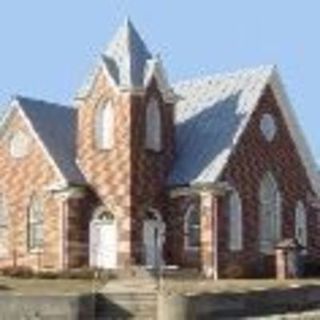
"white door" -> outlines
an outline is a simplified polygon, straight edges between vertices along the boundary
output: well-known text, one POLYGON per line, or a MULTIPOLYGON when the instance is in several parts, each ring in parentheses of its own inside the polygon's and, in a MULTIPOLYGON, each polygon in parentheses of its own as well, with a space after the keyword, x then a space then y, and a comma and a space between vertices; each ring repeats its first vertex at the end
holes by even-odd
POLYGON ((157 220, 149 219, 145 219, 143 227, 143 238, 145 254, 145 261, 146 267, 154 268, 163 264, 162 249, 164 237, 164 224, 157 220))
POLYGON ((116 221, 112 220, 93 221, 91 225, 90 236, 90 264, 96 267, 106 269, 115 269, 117 266, 117 234, 116 221))
POLYGON ((144 238, 145 258, 145 263, 147 267, 151 267, 152 268, 156 266, 157 262, 157 229, 153 220, 148 220, 144 221, 144 238))

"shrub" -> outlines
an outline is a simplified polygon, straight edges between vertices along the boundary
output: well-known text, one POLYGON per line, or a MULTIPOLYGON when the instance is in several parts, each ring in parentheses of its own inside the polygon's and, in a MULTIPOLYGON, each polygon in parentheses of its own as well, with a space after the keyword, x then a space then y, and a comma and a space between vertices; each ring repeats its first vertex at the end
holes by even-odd
POLYGON ((99 271, 96 270, 98 269, 88 268, 82 268, 80 269, 75 269, 63 271, 58 274, 58 277, 62 279, 89 279, 87 280, 93 279, 96 277, 97 273, 97 271, 99 276, 99 271))
POLYGON ((303 262, 302 271, 302 273, 301 271, 303 277, 320 277, 320 262, 317 260, 309 258, 310 259, 306 258, 307 259, 303 262))
POLYGON ((227 265, 223 271, 223 277, 230 279, 238 279, 245 278, 246 276, 246 269, 243 265, 232 263, 231 263, 227 265))
POLYGON ((26 279, 34 277, 34 273, 32 269, 28 267, 24 266, 17 266, 13 267, 7 267, 3 269, 2 270, 2 275, 5 276, 10 277, 21 278, 26 279))
POLYGON ((36 277, 40 279, 57 279, 59 276, 60 275, 56 272, 52 271, 48 271, 42 270, 44 271, 40 271, 36 273, 36 277))

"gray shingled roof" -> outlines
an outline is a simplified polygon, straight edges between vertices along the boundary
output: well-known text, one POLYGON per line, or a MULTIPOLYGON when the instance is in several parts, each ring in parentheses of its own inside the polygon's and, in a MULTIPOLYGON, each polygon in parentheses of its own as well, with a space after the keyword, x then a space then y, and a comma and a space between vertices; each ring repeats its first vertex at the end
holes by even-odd
POLYGON ((117 84, 122 87, 133 88, 139 88, 143 86, 144 74, 147 60, 151 59, 152 56, 138 33, 129 19, 126 19, 125 23, 119 30, 103 55, 103 60, 111 75, 116 83, 117 84))
POLYGON ((19 105, 31 123, 34 129, 45 146, 49 154, 67 181, 76 184, 81 184, 85 182, 85 180, 75 162, 76 156, 76 110, 72 108, 42 101, 19 96, 17 99, 19 105))
POLYGON ((213 183, 217 181, 231 153, 248 121, 253 110, 273 70, 271 65, 254 69, 250 69, 228 74, 224 74, 180 83, 174 86, 174 91, 181 98, 175 107, 176 135, 176 155, 173 168, 168 181, 170 185, 182 185, 208 183, 213 183))

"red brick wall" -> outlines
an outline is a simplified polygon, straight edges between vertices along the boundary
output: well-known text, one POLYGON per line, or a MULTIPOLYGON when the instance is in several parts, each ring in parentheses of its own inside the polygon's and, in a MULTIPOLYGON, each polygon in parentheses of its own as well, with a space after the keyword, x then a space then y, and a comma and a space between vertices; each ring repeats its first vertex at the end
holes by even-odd
POLYGON ((77 142, 78 158, 79 164, 90 186, 97 194, 101 201, 115 216, 120 226, 118 237, 119 242, 118 255, 119 264, 123 266, 129 264, 131 259, 130 237, 131 219, 130 215, 131 203, 130 191, 131 189, 130 152, 131 113, 130 102, 130 96, 126 93, 118 93, 108 82, 102 70, 100 70, 97 77, 90 94, 86 99, 78 103, 78 129, 77 142), (114 110, 115 118, 115 138, 114 147, 110 150, 100 150, 96 147, 94 130, 95 126, 95 115, 100 103, 111 99, 114 110))
POLYGON ((60 268, 60 209, 58 201, 55 197, 45 190, 45 187, 57 181, 57 176, 46 156, 23 119, 18 112, 15 112, 9 123, 7 130, 0 142, 0 191, 5 197, 9 215, 9 255, 7 259, 0 259, 0 266, 17 264, 34 267, 35 268, 60 268), (27 210, 30 203, 30 197, 35 191, 44 201, 44 231, 45 237, 43 251, 41 254, 33 254, 28 251, 27 244, 27 210), (30 153, 23 158, 17 159, 12 158, 9 152, 9 141, 8 136, 17 130, 21 130, 27 134, 31 139, 31 144, 30 153))
POLYGON ((262 177, 270 170, 277 181, 282 196, 282 229, 283 237, 294 237, 294 213, 297 200, 303 200, 307 210, 309 254, 314 255, 319 255, 319 247, 318 226, 316 214, 308 204, 307 196, 311 191, 311 187, 295 145, 290 136, 285 122, 271 88, 267 87, 259 102, 259 106, 254 113, 245 132, 222 175, 221 180, 229 181, 237 190, 241 196, 243 213, 243 230, 244 247, 242 251, 237 253, 230 252, 228 248, 228 215, 223 209, 223 202, 220 203, 219 222, 219 261, 220 271, 224 270, 228 264, 249 264, 254 265, 260 257, 259 248, 259 189, 262 177), (262 113, 271 113, 275 118, 278 130, 273 141, 268 143, 260 131, 259 124, 262 113))
POLYGON ((161 208, 164 202, 164 185, 171 161, 173 145, 172 146, 173 128, 172 120, 173 110, 171 106, 165 104, 153 81, 146 94, 137 94, 133 95, 123 92, 118 92, 110 85, 101 71, 97 77, 90 94, 86 99, 78 103, 78 158, 80 166, 93 190, 95 190, 102 203, 112 210, 119 222, 119 236, 118 259, 120 267, 135 262, 141 262, 141 256, 142 214, 147 207, 161 208), (144 150, 145 114, 146 104, 150 95, 156 96, 160 102, 164 126, 162 130, 163 134, 164 148, 159 154, 144 150), (110 150, 98 150, 95 145, 94 136, 94 125, 95 113, 101 101, 108 99, 112 100, 115 112, 115 140, 114 147, 110 150))
POLYGON ((66 226, 66 238, 68 239, 65 250, 66 253, 65 268, 76 268, 87 267, 89 264, 89 238, 90 222, 92 217, 92 213, 99 204, 98 200, 94 194, 88 190, 79 197, 71 198, 67 200, 65 205, 67 221, 66 226))
POLYGON ((143 231, 142 227, 144 212, 149 208, 158 209, 164 220, 166 220, 166 205, 168 201, 166 191, 166 180, 171 166, 174 149, 173 143, 174 139, 173 114, 173 106, 164 102, 155 81, 153 81, 144 96, 136 96, 132 97, 132 128, 131 135, 132 139, 131 144, 131 174, 132 218, 132 249, 138 262, 142 263, 143 249, 142 239, 143 231), (159 153, 145 149, 146 107, 151 97, 156 98, 159 103, 162 123, 162 149, 159 153))
POLYGON ((176 198, 171 200, 170 203, 171 204, 167 221, 167 235, 165 249, 166 261, 170 264, 177 265, 189 268, 201 268, 201 251, 187 250, 185 248, 185 232, 184 227, 185 215, 190 205, 195 204, 199 209, 199 215, 200 213, 200 196, 194 196, 184 196, 176 198))
MULTIPOLYGON (((260 253, 259 246, 259 190, 261 181, 266 172, 271 171, 277 181, 282 196, 282 234, 284 238, 294 237, 294 221, 295 207, 298 200, 302 200, 306 206, 308 229, 308 252, 310 256, 319 257, 319 238, 317 214, 308 203, 308 196, 312 191, 309 180, 294 143, 292 140, 276 100, 270 87, 267 87, 245 131, 233 153, 227 166, 221 176, 220 180, 229 182, 239 193, 242 199, 243 221, 243 250, 235 252, 229 250, 229 219, 225 207, 226 196, 217 196, 218 220, 218 260, 219 276, 235 276, 235 272, 241 273, 241 268, 248 275, 254 275, 262 272, 266 275, 274 275, 274 256, 265 256, 260 253), (275 119, 278 130, 272 142, 267 142, 260 130, 260 118, 265 113, 271 113, 275 119)), ((201 267, 202 262, 200 255, 192 254, 184 250, 184 234, 183 230, 184 216, 189 203, 197 199, 186 196, 171 200, 170 216, 167 227, 168 233, 166 252, 169 262, 187 267, 201 267)))

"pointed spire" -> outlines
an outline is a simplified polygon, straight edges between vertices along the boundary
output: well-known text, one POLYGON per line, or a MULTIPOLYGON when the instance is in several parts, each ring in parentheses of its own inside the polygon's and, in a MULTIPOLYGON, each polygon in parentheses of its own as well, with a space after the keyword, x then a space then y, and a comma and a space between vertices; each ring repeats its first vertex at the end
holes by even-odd
POLYGON ((135 29, 133 24, 129 15, 127 15, 124 20, 123 26, 128 30, 135 29))
POLYGON ((143 83, 144 71, 147 60, 151 59, 152 57, 144 42, 132 23, 129 17, 126 17, 124 22, 117 32, 115 36, 108 46, 107 49, 103 55, 103 59, 109 71, 117 84, 121 86, 130 88, 135 87, 141 87, 143 83))

